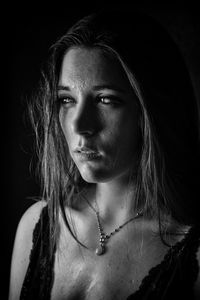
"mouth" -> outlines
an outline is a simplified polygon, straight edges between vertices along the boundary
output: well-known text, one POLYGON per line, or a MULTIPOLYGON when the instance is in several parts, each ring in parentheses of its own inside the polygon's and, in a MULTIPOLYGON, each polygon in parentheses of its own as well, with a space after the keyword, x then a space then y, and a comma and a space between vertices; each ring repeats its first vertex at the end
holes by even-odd
POLYGON ((86 147, 79 147, 81 148, 76 148, 74 152, 80 157, 84 159, 90 160, 99 159, 101 156, 100 152, 96 150, 86 147))

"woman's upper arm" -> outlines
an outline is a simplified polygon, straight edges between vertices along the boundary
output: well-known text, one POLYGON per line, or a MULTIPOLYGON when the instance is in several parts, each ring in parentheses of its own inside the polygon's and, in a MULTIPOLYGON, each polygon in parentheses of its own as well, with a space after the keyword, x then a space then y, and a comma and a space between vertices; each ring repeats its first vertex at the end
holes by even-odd
POLYGON ((196 299, 200 299, 200 245, 197 253, 198 269, 198 276, 194 286, 195 298, 196 299))
POLYGON ((11 266, 10 281, 9 300, 15 300, 19 299, 21 289, 26 272, 29 262, 29 257, 32 246, 32 237, 33 231, 38 220, 42 209, 47 202, 39 201, 31 206, 24 214, 21 219, 18 226, 16 233, 13 251, 12 258, 11 266))

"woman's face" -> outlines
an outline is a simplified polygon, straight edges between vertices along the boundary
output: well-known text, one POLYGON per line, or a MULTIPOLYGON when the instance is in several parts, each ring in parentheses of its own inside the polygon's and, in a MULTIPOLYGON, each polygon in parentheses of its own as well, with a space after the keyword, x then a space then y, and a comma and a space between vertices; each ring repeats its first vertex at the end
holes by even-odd
POLYGON ((136 97, 124 72, 119 62, 108 57, 99 49, 77 48, 71 48, 64 56, 60 72, 58 88, 58 100, 60 103, 60 123, 68 145, 70 154, 82 177, 86 181, 91 183, 106 182, 129 175, 130 170, 133 168, 137 157, 139 138, 139 107, 136 97))

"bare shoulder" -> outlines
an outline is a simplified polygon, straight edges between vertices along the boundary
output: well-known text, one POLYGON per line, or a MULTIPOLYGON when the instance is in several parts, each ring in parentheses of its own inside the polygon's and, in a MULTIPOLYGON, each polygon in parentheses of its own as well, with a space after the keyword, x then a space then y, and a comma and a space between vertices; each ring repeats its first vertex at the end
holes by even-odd
POLYGON ((26 210, 21 219, 18 226, 18 229, 23 228, 26 230, 34 229, 35 225, 39 219, 41 212, 43 207, 46 206, 46 202, 44 201, 38 201, 32 205, 26 210))
POLYGON ((200 299, 200 244, 198 250, 197 254, 196 258, 197 257, 198 265, 199 269, 198 267, 198 276, 196 281, 195 284, 194 288, 195 294, 196 299, 200 299))
POLYGON ((9 300, 15 300, 19 299, 21 289, 23 281, 25 276, 29 261, 29 257, 32 246, 32 236, 35 226, 39 219, 41 212, 42 208, 46 205, 46 201, 38 201, 32 205, 26 210, 21 219, 18 225, 16 233, 14 245, 13 250, 11 266, 10 283, 9 300))

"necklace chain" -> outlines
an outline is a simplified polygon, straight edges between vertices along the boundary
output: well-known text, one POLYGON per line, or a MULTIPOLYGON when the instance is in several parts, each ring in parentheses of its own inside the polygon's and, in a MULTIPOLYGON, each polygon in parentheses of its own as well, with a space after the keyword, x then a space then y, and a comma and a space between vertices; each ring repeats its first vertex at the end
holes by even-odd
POLYGON ((97 220, 98 227, 100 239, 99 237, 99 245, 96 249, 95 252, 97 255, 101 255, 105 253, 106 251, 106 244, 111 237, 112 236, 117 233, 125 226, 132 221, 135 220, 143 215, 143 213, 142 211, 138 212, 135 216, 132 217, 128 220, 119 226, 115 229, 109 234, 105 233, 102 225, 100 220, 99 211, 95 210, 93 206, 88 202, 89 205, 94 212, 95 212, 97 220))

